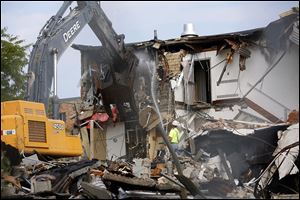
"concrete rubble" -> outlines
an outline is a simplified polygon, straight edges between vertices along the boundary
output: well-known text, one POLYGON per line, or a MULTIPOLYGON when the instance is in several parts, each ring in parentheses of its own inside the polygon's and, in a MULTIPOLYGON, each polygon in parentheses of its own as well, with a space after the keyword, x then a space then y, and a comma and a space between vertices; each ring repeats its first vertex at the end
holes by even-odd
MULTIPOLYGON (((227 123, 223 120, 214 123, 203 123, 201 133, 193 138, 197 151, 196 155, 182 151, 178 158, 183 170, 183 175, 194 183, 205 198, 260 198, 265 197, 280 198, 280 193, 277 193, 273 182, 278 182, 288 178, 289 182, 295 181, 295 175, 299 174, 298 168, 299 142, 299 123, 292 124, 270 125, 266 127, 252 129, 253 133, 241 136, 226 128, 227 123), (271 149, 266 145, 261 147, 260 142, 271 144, 271 149), (258 142, 251 144, 251 138, 256 138, 258 142), (227 142, 231 143, 231 148, 227 148, 227 142), (252 148, 247 148, 248 144, 252 148)), ((178 177, 178 173, 172 162, 170 167, 169 157, 161 161, 137 158, 130 162, 123 159, 112 161, 100 161, 96 159, 89 160, 85 159, 81 160, 60 161, 56 160, 50 161, 42 161, 38 159, 36 154, 32 156, 23 158, 21 164, 12 168, 9 173, 4 171, 1 175, 1 198, 61 198, 76 199, 81 198, 114 199, 130 199, 135 198, 154 199, 164 199, 197 198, 197 195, 191 193, 178 177)), ((241 128, 245 128, 245 124, 235 124, 241 128)), ((297 196, 287 193, 291 198, 297 196)), ((294 185, 290 184, 291 190, 294 185)))

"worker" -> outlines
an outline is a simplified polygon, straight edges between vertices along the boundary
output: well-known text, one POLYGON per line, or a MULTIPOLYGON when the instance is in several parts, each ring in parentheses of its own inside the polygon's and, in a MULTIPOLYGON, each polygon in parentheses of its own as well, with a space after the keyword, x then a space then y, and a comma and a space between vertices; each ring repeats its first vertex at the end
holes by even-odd
POLYGON ((171 145, 177 155, 179 152, 179 131, 176 126, 172 125, 171 128, 170 132, 169 133, 169 140, 171 143, 171 145))

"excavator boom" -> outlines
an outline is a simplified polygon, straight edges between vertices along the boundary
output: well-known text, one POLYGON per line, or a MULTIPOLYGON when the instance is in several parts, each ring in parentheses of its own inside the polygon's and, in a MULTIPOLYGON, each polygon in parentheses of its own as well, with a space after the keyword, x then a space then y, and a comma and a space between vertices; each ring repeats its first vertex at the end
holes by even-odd
MULTIPOLYGON (((53 82, 54 100, 57 100, 57 63, 64 52, 70 45, 86 24, 90 26, 93 31, 107 51, 111 58, 122 65, 116 65, 115 69, 109 69, 113 72, 116 71, 120 73, 128 73, 133 67, 137 63, 137 59, 134 54, 128 51, 124 47, 124 35, 117 35, 113 28, 111 23, 100 6, 100 2, 94 1, 77 1, 78 6, 70 11, 67 16, 63 17, 64 14, 69 6, 71 5, 72 1, 65 1, 57 13, 49 19, 40 32, 37 40, 34 46, 30 56, 28 72, 27 94, 25 99, 29 101, 40 102, 44 104, 47 111, 52 84, 53 82)), ((58 119, 58 106, 54 101, 53 112, 54 118, 58 119)))

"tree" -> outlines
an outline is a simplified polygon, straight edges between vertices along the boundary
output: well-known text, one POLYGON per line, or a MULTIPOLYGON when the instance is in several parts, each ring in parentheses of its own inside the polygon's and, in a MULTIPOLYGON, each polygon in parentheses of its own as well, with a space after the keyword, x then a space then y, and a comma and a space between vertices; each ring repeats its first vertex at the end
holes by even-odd
POLYGON ((7 28, 1 28, 1 102, 4 101, 18 99, 23 99, 25 94, 25 90, 26 86, 25 87, 26 76, 23 70, 26 65, 27 65, 28 61, 26 51, 30 45, 23 45, 24 40, 21 40, 16 36, 11 35, 7 33, 6 34, 7 28))

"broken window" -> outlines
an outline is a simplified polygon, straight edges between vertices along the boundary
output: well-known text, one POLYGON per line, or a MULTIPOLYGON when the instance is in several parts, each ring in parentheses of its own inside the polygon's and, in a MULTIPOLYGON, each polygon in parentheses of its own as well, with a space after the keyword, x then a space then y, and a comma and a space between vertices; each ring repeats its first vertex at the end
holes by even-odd
POLYGON ((200 102, 211 103, 211 93, 210 74, 210 60, 208 59, 204 59, 206 60, 195 60, 194 63, 194 67, 195 87, 195 101, 199 103, 200 102))

